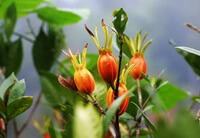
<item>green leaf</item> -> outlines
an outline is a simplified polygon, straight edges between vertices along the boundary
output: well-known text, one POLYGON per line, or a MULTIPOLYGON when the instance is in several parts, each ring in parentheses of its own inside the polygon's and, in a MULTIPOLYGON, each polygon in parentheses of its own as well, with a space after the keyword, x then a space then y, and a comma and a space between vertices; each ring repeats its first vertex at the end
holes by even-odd
POLYGON ((189 53, 194 54, 198 56, 200 56, 200 51, 189 47, 181 46, 177 46, 174 48, 179 49, 185 51, 189 53))
POLYGON ((61 50, 65 45, 65 37, 63 31, 58 27, 50 25, 49 27, 48 25, 48 34, 45 34, 42 27, 41 28, 39 33, 36 39, 32 50, 34 63, 39 75, 41 71, 49 71, 59 56, 61 52, 61 50))
POLYGON ((1 0, 0 3, 0 19, 3 18, 6 13, 8 7, 14 2, 16 6, 17 12, 17 17, 21 17, 26 15, 32 10, 39 6, 43 0, 1 0))
POLYGON ((56 128, 52 121, 51 121, 49 126, 48 129, 50 134, 52 138, 62 138, 61 132, 56 128))
POLYGON ((102 120, 99 114, 96 110, 92 104, 90 104, 90 103, 85 106, 82 104, 80 103, 76 105, 74 119, 73 136, 75 138, 99 138, 103 137, 103 133, 102 120))
POLYGON ((115 10, 113 13, 113 15, 115 18, 113 22, 114 27, 117 31, 119 34, 123 34, 124 30, 125 30, 127 21, 128 21, 128 17, 126 13, 123 9, 122 7, 120 10, 115 10))
POLYGON ((13 33, 15 27, 16 19, 17 18, 16 15, 16 10, 15 3, 12 3, 8 8, 5 15, 4 19, 4 23, 5 33, 7 37, 8 40, 10 40, 10 38, 13 33))
POLYGON ((0 112, 1 114, 5 114, 6 112, 6 107, 4 102, 0 97, 0 112))
POLYGON ((188 95, 186 92, 176 86, 175 86, 170 83, 168 83, 166 84, 161 87, 159 87, 154 98, 154 102, 155 102, 161 106, 166 110, 168 110, 172 108, 179 102, 185 99, 188 95))
POLYGON ((8 103, 7 110, 7 120, 8 120, 12 119, 25 111, 31 106, 33 101, 33 97, 31 96, 23 96, 25 97, 21 97, 15 100, 9 104, 8 103))
POLYGON ((107 85, 99 76, 95 75, 94 78, 95 76, 95 89, 92 94, 94 96, 101 107, 104 108, 106 107, 106 101, 107 89, 107 85))
POLYGON ((4 96, 6 92, 17 80, 17 79, 14 74, 13 72, 7 79, 3 81, 3 82, 0 86, 0 97, 3 101, 4 97, 4 96))
POLYGON ((26 85, 25 87, 25 83, 24 78, 23 80, 17 81, 14 85, 10 91, 9 97, 8 100, 8 104, 9 104, 18 98, 22 97, 23 96, 24 96, 26 85))
POLYGON ((6 44, 5 44, 3 35, 0 31, 0 67, 4 67, 7 60, 6 55, 7 55, 6 48, 6 44))
POLYGON ((177 51, 185 60, 190 66, 193 70, 195 74, 196 72, 196 75, 200 76, 200 63, 199 65, 200 57, 200 51, 198 50, 187 47, 180 46, 176 46, 176 44, 171 40, 169 40, 170 44, 171 44, 175 47, 177 51))
POLYGON ((110 123, 112 120, 117 111, 121 104, 127 96, 128 95, 133 91, 131 89, 130 91, 119 97, 113 102, 111 106, 106 113, 106 115, 103 122, 104 128, 104 132, 106 132, 110 123))
POLYGON ((19 71, 22 63, 23 55, 23 50, 21 38, 19 38, 19 39, 9 45, 8 50, 9 48, 7 57, 6 62, 6 69, 5 76, 8 77, 13 71, 16 74, 18 74, 19 71))
POLYGON ((141 113, 144 118, 146 122, 154 132, 157 132, 157 130, 155 126, 153 124, 144 113, 144 111, 142 111, 138 105, 136 103, 132 102, 131 103, 135 105, 141 113))
POLYGON ((82 18, 78 15, 72 12, 67 11, 62 9, 59 9, 51 7, 45 7, 38 9, 33 12, 35 12, 39 15, 37 16, 44 21, 45 21, 52 24, 59 25, 66 25, 73 24, 79 22, 82 18))
POLYGON ((42 91, 45 97, 49 104, 53 106, 57 106, 63 102, 62 97, 66 99, 68 103, 69 102, 72 106, 73 105, 75 96, 76 96, 75 92, 69 90, 65 88, 59 84, 57 76, 52 73, 48 72, 42 72, 41 79, 41 81, 42 91))

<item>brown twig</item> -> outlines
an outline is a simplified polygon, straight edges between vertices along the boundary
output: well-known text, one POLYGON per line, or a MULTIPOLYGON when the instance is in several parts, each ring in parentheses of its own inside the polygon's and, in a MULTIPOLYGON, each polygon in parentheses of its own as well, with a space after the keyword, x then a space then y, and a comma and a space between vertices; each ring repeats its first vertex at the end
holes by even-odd
POLYGON ((88 102, 91 102, 101 113, 105 115, 106 113, 104 110, 95 99, 92 98, 92 96, 89 96, 93 99, 92 100, 88 99, 88 97, 84 95, 83 95, 77 91, 76 90, 77 95, 78 95, 83 98, 88 102))
POLYGON ((184 25, 197 32, 200 33, 200 28, 197 27, 189 23, 185 23, 184 25))
POLYGON ((16 133, 16 138, 20 137, 19 136, 29 124, 30 123, 33 116, 40 102, 42 95, 42 93, 40 92, 34 105, 32 109, 29 114, 28 118, 27 119, 20 129, 19 130, 17 134, 16 133))

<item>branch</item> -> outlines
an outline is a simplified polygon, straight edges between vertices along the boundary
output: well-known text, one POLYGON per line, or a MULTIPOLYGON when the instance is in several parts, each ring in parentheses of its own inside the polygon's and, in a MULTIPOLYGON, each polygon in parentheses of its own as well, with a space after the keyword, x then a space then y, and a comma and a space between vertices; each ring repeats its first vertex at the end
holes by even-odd
POLYGON ((197 32, 200 33, 200 28, 197 27, 189 23, 185 23, 184 25, 197 32))
POLYGON ((26 20, 30 31, 33 37, 36 38, 36 35, 34 31, 29 18, 26 19, 26 20))
MULTIPOLYGON (((122 59, 122 47, 124 42, 123 41, 123 35, 119 35, 118 39, 119 41, 120 47, 119 58, 118 73, 116 84, 115 90, 114 93, 114 99, 117 99, 119 95, 118 96, 118 92, 120 81, 120 74, 122 59)), ((119 111, 117 111, 116 114, 115 121, 114 125, 116 133, 116 138, 121 138, 121 135, 119 125, 119 111)))
POLYGON ((16 136, 16 138, 20 137, 19 136, 29 124, 30 123, 33 116, 40 102, 42 95, 42 93, 40 92, 34 105, 31 111, 30 112, 28 117, 26 121, 19 130, 16 136))
POLYGON ((26 36, 25 36, 22 34, 15 32, 14 31, 14 35, 21 37, 26 40, 30 42, 31 43, 35 42, 34 41, 34 40, 26 36))

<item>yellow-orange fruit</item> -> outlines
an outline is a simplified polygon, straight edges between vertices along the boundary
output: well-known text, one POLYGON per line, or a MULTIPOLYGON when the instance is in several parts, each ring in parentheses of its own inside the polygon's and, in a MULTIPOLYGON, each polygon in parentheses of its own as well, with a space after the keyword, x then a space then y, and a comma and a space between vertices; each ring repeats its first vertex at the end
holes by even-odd
POLYGON ((97 65, 98 67, 98 71, 100 75, 104 81, 110 84, 114 84, 113 83, 115 80, 117 76, 118 70, 118 65, 116 59, 113 55, 114 54, 107 52, 103 52, 105 53, 100 53, 100 55, 98 59, 97 65))
MULTIPOLYGON (((119 108, 119 115, 121 115, 127 110, 129 102, 130 97, 128 95, 124 100, 119 108)), ((115 100, 114 97, 114 92, 111 87, 108 91, 107 96, 107 101, 108 109, 114 101, 115 100)), ((120 84, 119 87, 119 91, 118 89, 119 95, 119 97, 126 93, 128 91, 125 85, 124 84, 120 84)))
POLYGON ((135 57, 134 55, 130 61, 130 64, 134 64, 135 65, 133 69, 130 71, 131 74, 134 79, 139 79, 139 80, 143 79, 142 74, 140 73, 142 73, 146 74, 147 70, 147 64, 144 58, 142 57, 144 56, 139 55, 135 55, 135 57))
POLYGON ((79 91, 84 93, 87 94, 91 94, 93 91, 95 87, 95 82, 93 77, 91 73, 85 68, 79 68, 81 69, 77 69, 74 74, 74 80, 77 87, 79 91))

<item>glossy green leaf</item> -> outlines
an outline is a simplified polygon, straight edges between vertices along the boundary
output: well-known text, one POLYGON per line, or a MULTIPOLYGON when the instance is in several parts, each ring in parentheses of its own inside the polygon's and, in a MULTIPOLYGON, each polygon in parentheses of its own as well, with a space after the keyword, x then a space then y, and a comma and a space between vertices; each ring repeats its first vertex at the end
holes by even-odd
POLYGON ((114 27, 117 31, 119 34, 123 34, 124 30, 125 30, 128 19, 128 17, 126 13, 123 9, 122 7, 120 10, 115 10, 113 13, 114 18, 115 18, 113 22, 114 27))
POLYGON ((48 34, 45 34, 45 33, 42 27, 41 28, 39 33, 36 39, 32 50, 34 63, 37 70, 40 75, 41 70, 42 71, 49 71, 59 56, 61 52, 61 50, 65 45, 65 37, 63 32, 61 29, 61 28, 54 26, 50 25, 52 26, 48 26, 48 34))
POLYGON ((32 10, 39 6, 43 0, 1 0, 0 3, 0 19, 3 18, 4 18, 4 16, 6 13, 7 8, 14 2, 16 6, 17 12, 17 17, 21 17, 26 15, 32 10))
POLYGON ((10 91, 9 97, 8 100, 8 104, 9 104, 14 101, 14 100, 23 96, 24 96, 25 90, 26 89, 25 82, 24 80, 19 80, 21 81, 17 81, 14 85, 10 91))
POLYGON ((17 79, 14 74, 13 72, 7 79, 3 81, 3 82, 0 86, 0 98, 3 99, 4 99, 4 96, 6 92, 17 80, 17 79))
POLYGON ((94 96, 101 107, 104 108, 106 107, 106 101, 107 89, 107 85, 99 76, 95 75, 94 78, 95 76, 95 89, 92 94, 94 96))
POLYGON ((189 47, 181 46, 177 46, 174 48, 179 49, 185 51, 189 53, 196 54, 194 55, 200 56, 200 51, 189 47))
POLYGON ((187 98, 188 94, 184 91, 176 86, 172 85, 171 83, 168 83, 158 89, 154 98, 154 102, 155 102, 161 106, 166 110, 168 110, 172 108, 179 102, 187 98))
POLYGON ((31 106, 33 101, 33 97, 31 96, 26 96, 19 98, 14 100, 14 101, 9 104, 8 103, 7 110, 7 120, 13 119, 14 118, 25 111, 31 106))
POLYGON ((195 74, 196 72, 196 75, 200 76, 200 63, 199 65, 200 57, 200 51, 192 48, 186 47, 178 46, 171 40, 169 40, 170 44, 171 44, 175 47, 177 51, 185 60, 190 66, 193 70, 195 74))
POLYGON ((99 138, 103 137, 103 131, 102 120, 99 114, 93 105, 89 103, 90 104, 85 105, 78 103, 75 109, 74 119, 73 136, 75 138, 99 138))
POLYGON ((51 7, 45 7, 41 8, 34 11, 38 14, 38 17, 44 21, 45 21, 52 24, 59 25, 66 25, 73 24, 79 22, 82 18, 78 15, 72 12, 67 11, 62 9, 59 9, 51 7))
POLYGON ((108 128, 108 127, 117 111, 121 104, 127 96, 128 95, 131 93, 132 90, 130 90, 130 92, 128 92, 121 96, 113 102, 111 106, 106 113, 106 115, 103 122, 104 130, 104 132, 106 132, 108 128))
POLYGON ((19 71, 22 63, 23 56, 23 52, 22 41, 20 37, 19 39, 9 45, 8 50, 9 48, 7 57, 6 62, 6 69, 5 76, 8 77, 13 71, 16 74, 18 74, 19 71))
POLYGON ((5 15, 4 19, 4 23, 5 33, 7 37, 8 40, 10 40, 10 38, 12 35, 14 30, 17 17, 16 16, 16 7, 14 1, 8 8, 5 15))

